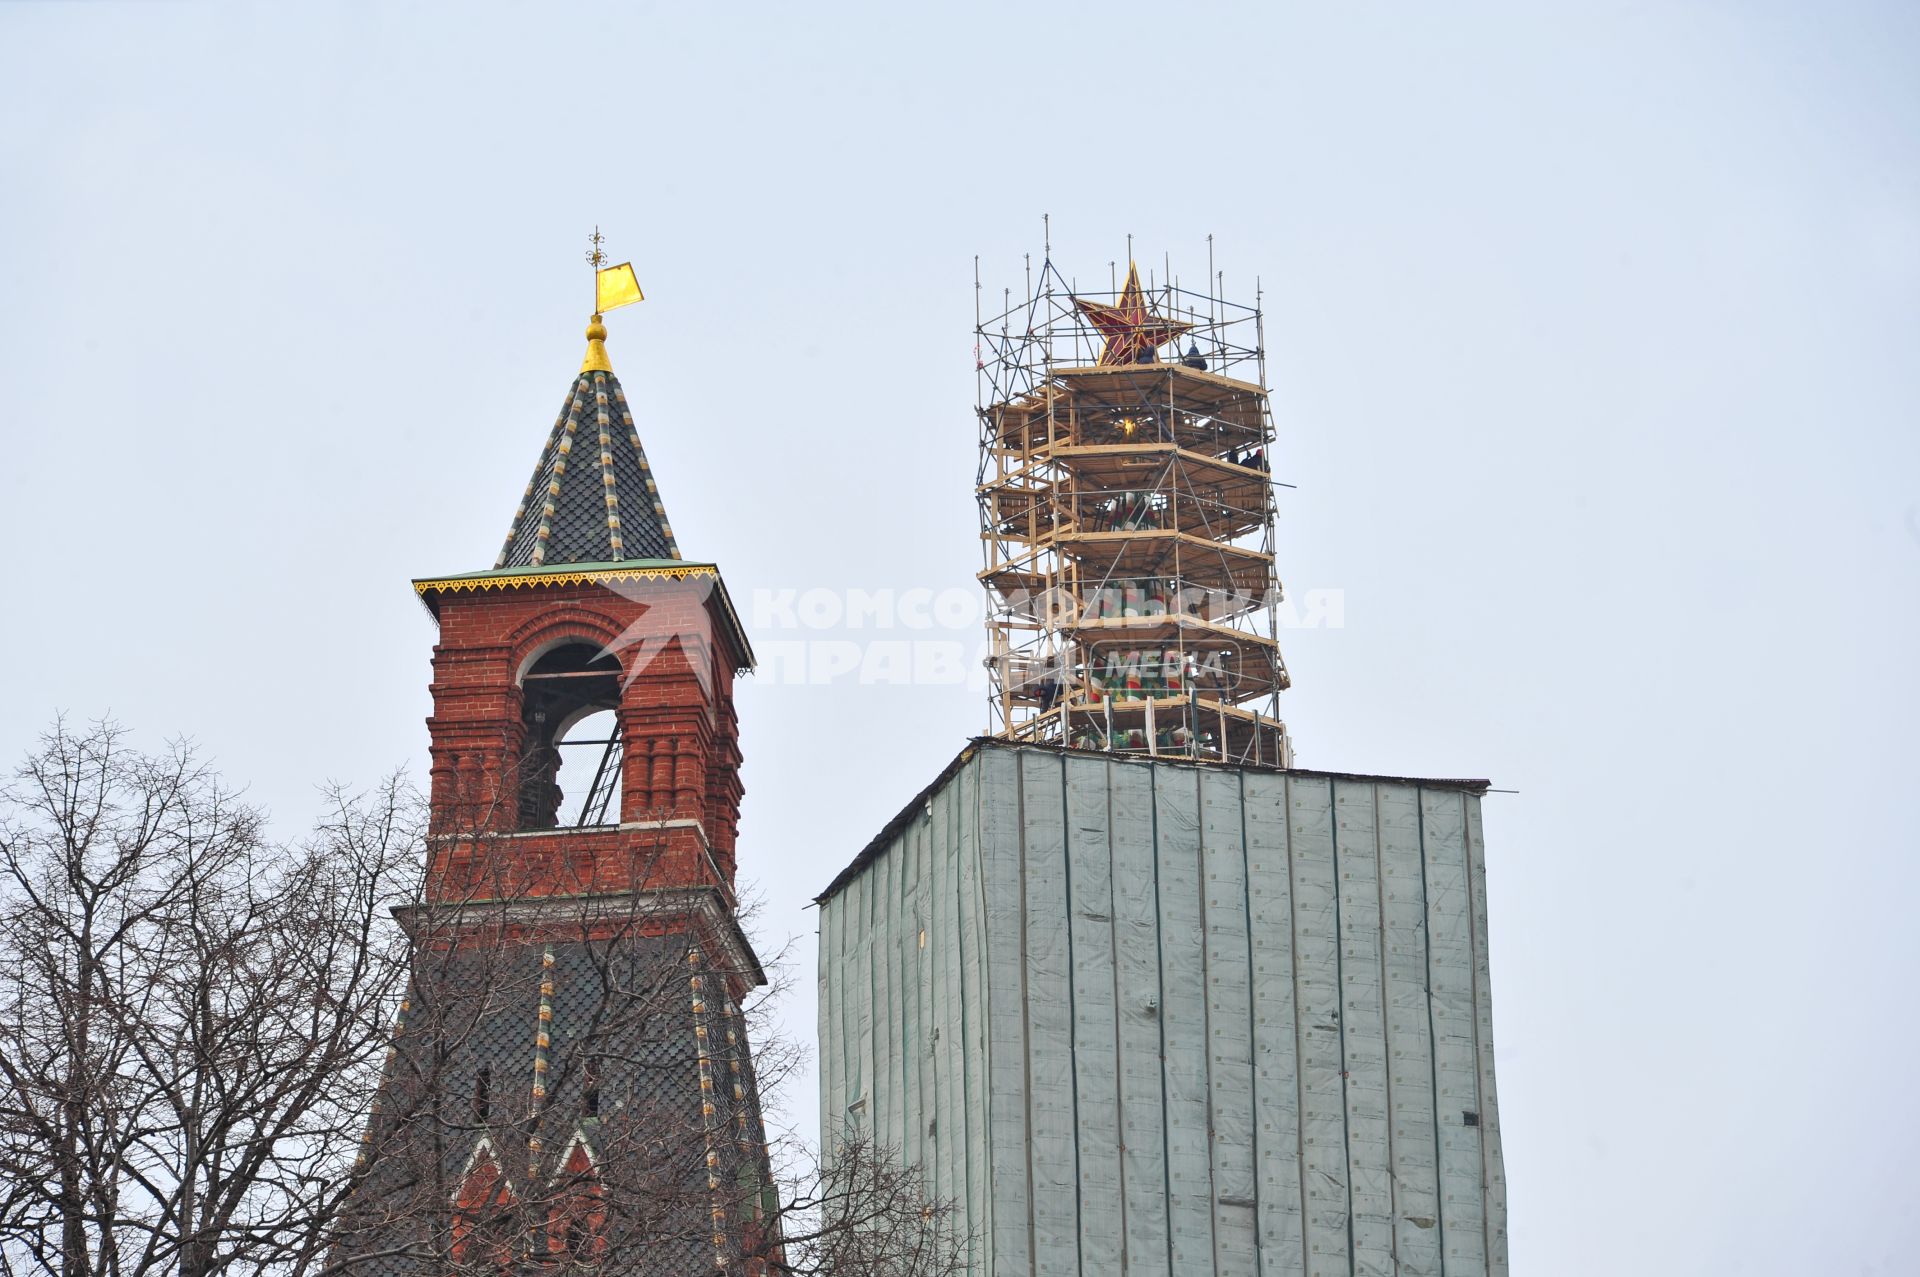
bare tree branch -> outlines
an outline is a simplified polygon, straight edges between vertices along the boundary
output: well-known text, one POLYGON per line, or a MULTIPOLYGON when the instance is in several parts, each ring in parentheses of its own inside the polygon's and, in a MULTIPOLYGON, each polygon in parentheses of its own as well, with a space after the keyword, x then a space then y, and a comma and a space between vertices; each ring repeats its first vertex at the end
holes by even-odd
POLYGON ((888 1150, 846 1137, 824 1163, 806 1142, 769 1135, 760 1106, 805 1054, 767 1021, 787 967, 754 959, 729 892, 656 886, 667 842, 622 833, 615 888, 576 875, 566 840, 438 829, 430 839, 420 797, 397 775, 364 795, 331 788, 325 817, 302 843, 272 842, 263 819, 180 742, 150 756, 133 749, 117 725, 56 723, 0 792, 0 1277, 387 1277, 410 1274, 702 1271, 936 1277, 964 1270, 965 1240, 951 1235, 952 1216, 888 1150))

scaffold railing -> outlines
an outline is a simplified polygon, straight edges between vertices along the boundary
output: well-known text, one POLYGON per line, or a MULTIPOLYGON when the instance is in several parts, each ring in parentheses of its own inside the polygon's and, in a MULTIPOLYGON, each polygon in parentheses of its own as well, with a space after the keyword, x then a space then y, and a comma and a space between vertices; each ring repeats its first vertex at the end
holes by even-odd
POLYGON ((1261 308, 1227 301, 1209 260, 1209 290, 1195 291, 1129 267, 1107 290, 1081 290, 1047 257, 1028 276, 1022 298, 977 321, 980 460, 976 480, 984 558, 980 578, 988 596, 990 735, 1110 751, 1292 765, 1291 743, 1278 712, 1278 695, 1290 682, 1279 648, 1272 447, 1275 435, 1265 378, 1261 308))

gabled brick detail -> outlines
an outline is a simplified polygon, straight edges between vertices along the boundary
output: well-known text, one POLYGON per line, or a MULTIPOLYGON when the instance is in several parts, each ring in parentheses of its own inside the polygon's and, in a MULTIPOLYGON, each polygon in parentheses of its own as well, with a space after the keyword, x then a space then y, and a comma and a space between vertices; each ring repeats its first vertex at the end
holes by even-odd
POLYGON ((551 1262, 585 1266, 599 1263, 606 1253, 606 1220, 605 1191, 589 1145, 582 1135, 574 1135, 554 1176, 559 1190, 549 1208, 547 1244, 551 1262))
POLYGON ((484 1136, 476 1145, 454 1202, 451 1236, 451 1256, 455 1264, 474 1271, 493 1269, 503 1274, 511 1273, 517 1240, 513 1231, 514 1195, 491 1144, 484 1136))

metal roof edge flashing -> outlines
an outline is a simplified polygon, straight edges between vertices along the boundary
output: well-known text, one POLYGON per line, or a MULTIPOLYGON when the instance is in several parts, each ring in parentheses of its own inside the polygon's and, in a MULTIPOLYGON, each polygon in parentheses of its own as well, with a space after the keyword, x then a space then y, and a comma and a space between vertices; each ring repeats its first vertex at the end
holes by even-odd
POLYGON ((1413 777, 1302 768, 1167 755, 1125 754, 1040 743, 1016 742, 995 736, 972 737, 964 748, 878 832, 812 901, 822 906, 876 859, 937 790, 943 789, 982 748, 1040 752, 1115 762, 1151 765, 1156 764, 1230 771, 1249 771, 1283 775, 1415 785, 1425 788, 1450 789, 1480 795, 1490 791, 1490 779, 1413 777))

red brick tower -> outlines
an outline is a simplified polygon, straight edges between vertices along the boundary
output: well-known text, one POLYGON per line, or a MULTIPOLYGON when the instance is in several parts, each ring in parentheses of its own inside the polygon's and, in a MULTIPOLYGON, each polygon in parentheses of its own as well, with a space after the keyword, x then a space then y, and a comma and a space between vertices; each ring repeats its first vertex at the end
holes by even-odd
POLYGON ((715 565, 681 559, 596 315, 588 330, 588 353, 540 458, 494 569, 414 583, 440 625, 432 689, 432 796, 436 833, 529 834, 508 844, 515 865, 480 864, 464 840, 444 840, 434 863, 435 890, 465 892, 477 873, 552 871, 566 882, 515 880, 514 891, 714 886, 731 893, 741 784, 733 679, 751 667, 752 654, 715 565), (583 758, 566 755, 568 730, 583 719, 610 711, 612 728, 583 758), (636 832, 649 849, 650 877, 637 883, 625 879, 636 832), (584 799, 567 805, 568 789, 584 799))
POLYGON ((735 840, 742 787, 732 683, 753 658, 716 566, 681 558, 595 313, 585 355, 493 569, 414 582, 441 631, 433 662, 431 825, 424 902, 402 913, 415 949, 415 976, 380 1095, 340 1251, 349 1271, 392 1275, 505 1270, 560 1261, 627 1272, 761 1272, 766 1245, 767 1159, 741 1002, 764 978, 734 915, 735 840))

